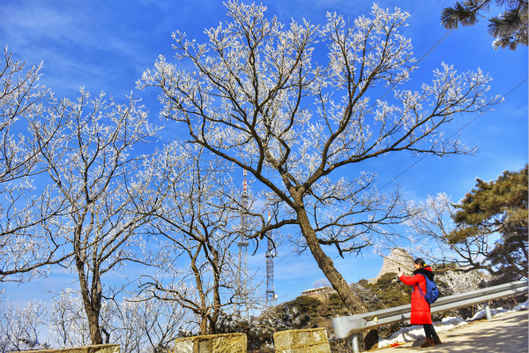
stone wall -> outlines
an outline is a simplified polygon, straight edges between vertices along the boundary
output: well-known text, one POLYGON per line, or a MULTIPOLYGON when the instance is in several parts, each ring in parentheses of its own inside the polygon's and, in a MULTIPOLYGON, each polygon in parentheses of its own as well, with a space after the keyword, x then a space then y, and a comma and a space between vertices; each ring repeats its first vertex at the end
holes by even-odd
POLYGON ((28 350, 22 352, 24 353, 120 353, 120 346, 113 344, 103 344, 101 345, 93 345, 80 347, 76 347, 60 349, 34 350, 28 350))
POLYGON ((230 333, 228 334, 205 335, 179 338, 173 341, 172 348, 168 349, 168 353, 247 353, 247 336, 243 333, 230 333))
POLYGON ((331 353, 330 346, 328 340, 326 328, 315 328, 313 329, 289 330, 274 332, 274 344, 276 353, 331 353))

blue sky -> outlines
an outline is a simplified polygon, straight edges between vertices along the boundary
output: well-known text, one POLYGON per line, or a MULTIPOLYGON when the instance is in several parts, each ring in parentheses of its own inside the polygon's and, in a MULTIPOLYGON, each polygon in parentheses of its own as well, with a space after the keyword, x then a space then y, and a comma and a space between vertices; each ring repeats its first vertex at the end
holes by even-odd
MULTIPOLYGON (((0 45, 6 46, 29 64, 44 63, 43 81, 60 96, 74 97, 82 85, 92 92, 105 91, 115 97, 122 97, 132 89, 143 71, 153 64, 159 53, 172 58, 170 34, 177 29, 187 32, 188 36, 203 41, 203 28, 214 26, 221 20, 226 20, 221 1, 185 0, 175 1, 153 0, 73 1, 3 0, 0 9, 0 45)), ((492 48, 484 18, 478 25, 447 32, 441 25, 439 19, 442 8, 456 0, 378 0, 381 7, 398 6, 411 13, 407 34, 412 38, 417 58, 424 57, 413 79, 418 83, 431 80, 431 71, 443 61, 454 65, 460 71, 480 68, 493 77, 492 92, 506 95, 505 102, 489 113, 457 117, 450 133, 457 133, 466 145, 479 147, 474 155, 439 158, 428 156, 419 160, 404 154, 381 159, 368 166, 378 174, 377 185, 391 192, 397 185, 406 199, 420 200, 443 191, 455 200, 459 200, 472 188, 477 177, 486 180, 495 179, 503 170, 520 170, 527 162, 528 133, 527 112, 527 47, 522 46, 516 51, 492 48)), ((323 23, 327 10, 336 11, 349 20, 369 11, 372 1, 330 0, 276 0, 262 2, 284 22, 293 17, 299 20, 304 17, 315 23, 323 23)), ((310 257, 293 255, 287 248, 281 248, 276 263, 275 284, 279 302, 295 298, 301 291, 321 284, 323 276, 310 257)), ((47 292, 62 284, 76 288, 75 277, 54 270, 54 276, 21 286, 5 285, 7 299, 16 301, 47 296, 47 292)), ((359 257, 351 256, 336 260, 335 264, 348 281, 375 277, 383 260, 370 249, 359 257)), ((248 260, 264 281, 265 256, 261 252, 248 260)), ((159 110, 153 91, 143 92, 147 108, 154 117, 159 110)), ((499 9, 491 9, 490 14, 496 14, 499 9)))

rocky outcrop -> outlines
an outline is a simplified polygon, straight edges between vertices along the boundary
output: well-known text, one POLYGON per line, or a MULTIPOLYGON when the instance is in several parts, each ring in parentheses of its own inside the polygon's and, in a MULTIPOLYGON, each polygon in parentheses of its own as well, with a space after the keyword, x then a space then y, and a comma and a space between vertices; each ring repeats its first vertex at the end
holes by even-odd
MULTIPOLYGON (((436 274, 436 281, 441 281, 448 290, 448 294, 442 293, 445 295, 464 292, 478 289, 481 284, 490 279, 487 275, 479 271, 471 271, 467 272, 461 271, 451 266, 444 266, 441 268, 433 264, 433 267, 436 274)), ((394 248, 384 259, 381 269, 376 277, 367 282, 374 284, 387 273, 396 273, 403 272, 410 275, 414 270, 414 258, 405 250, 401 248, 394 248)), ((321 287, 303 291, 300 295, 312 297, 325 303, 329 301, 330 296, 336 293, 331 287, 321 287)), ((366 294, 362 292, 363 288, 357 284, 352 283, 350 287, 359 295, 366 294)))
POLYGON ((385 273, 397 273, 401 272, 411 273, 414 269, 414 260, 412 256, 408 254, 406 250, 399 248, 394 248, 388 255, 384 257, 382 268, 380 270, 378 275, 374 279, 370 280, 371 284, 375 282, 382 277, 385 273))
POLYGON ((478 271, 474 271, 464 272, 455 270, 451 269, 453 270, 438 271, 435 278, 436 282, 441 282, 448 287, 450 293, 442 293, 443 295, 456 294, 462 293, 478 289, 481 284, 485 283, 488 278, 484 273, 478 271))

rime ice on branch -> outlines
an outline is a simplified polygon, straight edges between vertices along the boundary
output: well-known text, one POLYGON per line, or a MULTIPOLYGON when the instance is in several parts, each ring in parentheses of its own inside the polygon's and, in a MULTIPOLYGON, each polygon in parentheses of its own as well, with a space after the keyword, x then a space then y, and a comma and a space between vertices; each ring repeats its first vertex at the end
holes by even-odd
POLYGON ((467 152, 458 141, 443 134, 444 126, 466 114, 484 111, 499 101, 498 97, 488 97, 490 78, 481 71, 458 73, 452 65, 444 64, 433 72, 432 82, 422 84, 419 89, 408 89, 406 85, 416 67, 411 41, 403 33, 409 14, 397 8, 390 10, 373 5, 369 15, 356 18, 350 27, 337 13, 327 13, 327 23, 319 27, 304 20, 286 24, 265 15, 265 6, 229 1, 225 3, 230 20, 205 31, 208 40, 201 44, 177 30, 172 36, 177 63, 170 63, 161 55, 152 69, 145 71, 138 85, 142 87, 153 86, 161 89, 162 115, 183 125, 187 130, 190 141, 248 171, 267 190, 270 202, 279 211, 271 224, 261 219, 263 227, 254 237, 263 237, 267 231, 295 223, 301 232, 300 244, 310 250, 319 266, 351 311, 362 310, 364 306, 355 296, 324 250, 327 245, 336 248, 339 253, 356 252, 391 233, 383 225, 399 223, 409 216, 400 206, 398 195, 380 195, 373 188, 373 176, 362 173, 342 179, 335 172, 383 155, 406 151, 441 156, 467 152))

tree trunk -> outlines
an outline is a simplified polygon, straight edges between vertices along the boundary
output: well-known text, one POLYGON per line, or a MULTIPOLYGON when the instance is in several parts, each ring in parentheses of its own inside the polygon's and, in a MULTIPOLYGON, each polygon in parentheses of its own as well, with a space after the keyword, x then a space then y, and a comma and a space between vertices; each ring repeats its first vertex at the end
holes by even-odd
POLYGON ((91 343, 94 345, 99 344, 103 344, 103 341, 101 333, 101 329, 99 323, 99 313, 94 311, 95 310, 88 309, 88 311, 85 305, 85 310, 87 310, 87 314, 89 325, 90 335, 91 339, 91 343))
POLYGON ((315 231, 310 224, 308 217, 304 208, 300 207, 296 212, 298 221, 309 248, 319 267, 325 275, 351 314, 359 312, 366 312, 367 309, 359 297, 355 295, 353 291, 340 273, 335 269, 333 262, 325 253, 318 242, 315 231))
POLYGON ((201 313, 200 324, 200 334, 202 335, 206 335, 209 333, 208 330, 208 319, 207 315, 203 312, 201 313))
POLYGON ((99 317, 101 306, 101 286, 99 277, 91 280, 93 281, 97 281, 95 288, 94 287, 95 292, 90 293, 84 269, 85 266, 83 261, 78 257, 76 257, 76 263, 84 309, 87 316, 89 327, 91 342, 93 344, 103 344, 103 341, 99 321, 99 317))

